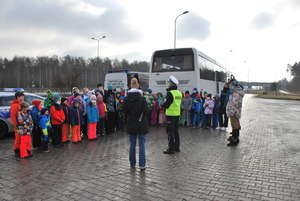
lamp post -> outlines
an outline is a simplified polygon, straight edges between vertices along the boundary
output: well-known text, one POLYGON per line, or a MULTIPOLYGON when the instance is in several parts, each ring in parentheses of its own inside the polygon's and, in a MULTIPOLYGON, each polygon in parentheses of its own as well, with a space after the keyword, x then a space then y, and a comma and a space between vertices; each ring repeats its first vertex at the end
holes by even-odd
POLYGON ((102 39, 106 38, 106 36, 103 36, 103 37, 99 39, 93 38, 90 39, 95 40, 98 42, 97 56, 99 60, 99 41, 102 39))
POLYGON ((175 22, 174 31, 174 51, 176 48, 176 22, 178 17, 185 14, 189 13, 189 11, 186 11, 182 13, 175 18, 175 22))
POLYGON ((231 51, 226 52, 225 59, 225 67, 227 70, 226 66, 227 54, 233 51, 234 50, 229 50, 231 51))
POLYGON ((98 78, 99 74, 98 75, 99 64, 99 41, 102 39, 106 38, 106 36, 103 36, 103 37, 99 39, 93 38, 90 39, 95 40, 98 42, 97 55, 97 78, 99 81, 99 76, 98 78))

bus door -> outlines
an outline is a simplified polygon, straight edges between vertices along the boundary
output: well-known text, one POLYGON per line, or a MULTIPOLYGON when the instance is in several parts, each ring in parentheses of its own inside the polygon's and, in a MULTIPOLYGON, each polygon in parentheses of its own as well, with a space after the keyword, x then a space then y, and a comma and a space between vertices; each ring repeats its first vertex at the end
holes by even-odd
POLYGON ((219 87, 219 83, 220 77, 221 76, 220 72, 216 71, 215 72, 215 78, 216 88, 216 92, 218 95, 220 91, 219 87))

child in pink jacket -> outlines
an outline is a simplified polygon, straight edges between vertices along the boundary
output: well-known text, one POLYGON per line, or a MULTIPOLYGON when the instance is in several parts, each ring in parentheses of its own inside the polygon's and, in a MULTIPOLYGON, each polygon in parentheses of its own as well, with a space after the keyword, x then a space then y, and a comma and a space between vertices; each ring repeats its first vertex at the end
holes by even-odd
POLYGON ((205 121, 206 125, 205 124, 205 129, 210 129, 211 125, 211 119, 213 112, 214 104, 214 100, 210 97, 212 97, 212 94, 208 94, 205 101, 203 106, 205 110, 204 111, 206 119, 205 121))

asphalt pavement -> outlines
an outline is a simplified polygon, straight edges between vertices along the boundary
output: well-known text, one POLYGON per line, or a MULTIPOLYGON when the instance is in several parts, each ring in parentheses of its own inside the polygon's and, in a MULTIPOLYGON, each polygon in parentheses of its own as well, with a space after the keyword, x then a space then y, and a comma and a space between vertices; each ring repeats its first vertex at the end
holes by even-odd
POLYGON ((257 98, 252 95, 246 95, 244 99, 241 123, 240 144, 236 147, 226 147, 229 128, 225 131, 196 129, 184 127, 180 127, 181 143, 181 152, 173 155, 163 155, 163 150, 167 148, 167 138, 164 126, 150 127, 150 131, 147 135, 147 162, 145 171, 140 171, 138 167, 134 169, 130 167, 128 159, 129 143, 128 134, 119 131, 113 134, 100 137, 98 141, 85 141, 78 145, 70 144, 61 148, 51 148, 52 152, 47 155, 39 151, 34 152, 34 157, 27 159, 20 159, 15 157, 12 150, 14 137, 10 136, 0 140, 0 200, 121 200, 240 200, 300 200, 300 101, 263 99, 257 98))

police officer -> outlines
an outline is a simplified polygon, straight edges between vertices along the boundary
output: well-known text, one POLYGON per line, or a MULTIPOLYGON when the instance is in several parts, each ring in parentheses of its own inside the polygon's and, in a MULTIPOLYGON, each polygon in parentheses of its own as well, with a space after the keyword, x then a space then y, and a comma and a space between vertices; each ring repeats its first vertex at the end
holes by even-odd
POLYGON ((169 142, 168 149, 162 152, 165 154, 174 154, 176 150, 176 152, 180 152, 180 139, 178 130, 179 124, 180 109, 182 98, 182 93, 176 89, 179 82, 174 76, 170 76, 170 79, 168 83, 169 88, 167 90, 166 101, 162 106, 167 109, 166 110, 166 131, 168 135, 168 140, 169 142))

